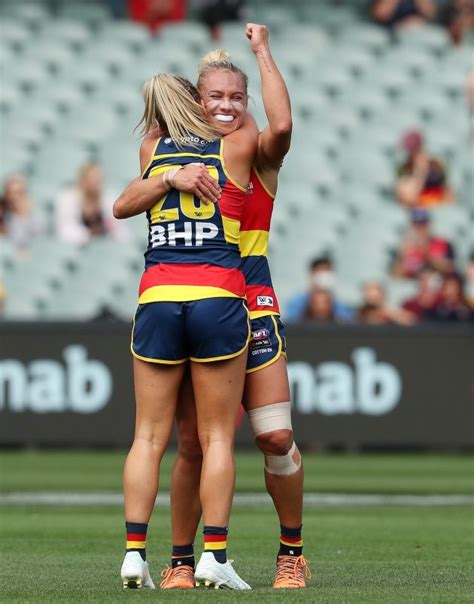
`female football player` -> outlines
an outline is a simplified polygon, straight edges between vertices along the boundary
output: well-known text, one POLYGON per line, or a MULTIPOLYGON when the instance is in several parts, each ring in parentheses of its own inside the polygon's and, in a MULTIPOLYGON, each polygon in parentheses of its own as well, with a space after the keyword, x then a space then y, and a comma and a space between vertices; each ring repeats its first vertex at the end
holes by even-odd
MULTIPOLYGON (((271 55, 267 27, 248 23, 246 33, 257 60, 261 76, 263 98, 268 124, 259 135, 257 155, 253 166, 241 225, 240 240, 242 267, 246 280, 246 294, 251 320, 252 335, 248 352, 247 369, 243 402, 256 436, 256 441, 265 458, 265 483, 277 510, 281 527, 274 588, 300 588, 306 585, 305 576, 310 577, 309 569, 302 553, 303 469, 300 454, 293 440, 290 396, 286 363, 286 342, 276 297, 273 289, 267 258, 268 235, 280 168, 290 145, 292 125, 290 100, 285 83, 271 55)), ((193 543, 200 516, 200 504, 198 496, 200 453, 194 425, 192 396, 189 390, 180 397, 177 416, 179 452, 172 474, 171 497, 173 541, 172 565, 166 572, 162 587, 169 588, 187 587, 192 583, 193 543)), ((229 77, 228 56, 223 52, 217 62, 214 55, 202 61, 197 86, 211 124, 224 131, 215 121, 213 113, 221 112, 233 102, 226 85, 229 77)), ((199 564, 194 577, 199 584, 209 580, 203 569, 199 564)))
MULTIPOLYGON (((125 463, 124 484, 127 549, 121 572, 124 588, 155 588, 146 563, 146 533, 157 492, 160 463, 171 433, 179 390, 187 364, 189 368, 195 399, 198 437, 203 456, 200 477, 200 497, 204 520, 205 547, 210 550, 206 568, 217 584, 222 581, 221 574, 236 589, 250 589, 236 574, 226 556, 227 529, 235 479, 233 444, 236 417, 242 397, 249 330, 248 313, 245 303, 245 281, 240 268, 239 238, 240 220, 258 136, 255 123, 245 114, 247 99, 241 83, 235 84, 233 108, 221 118, 227 124, 230 115, 237 127, 224 141, 204 118, 196 89, 185 80, 164 73, 149 79, 144 88, 145 109, 142 120, 145 137, 139 152, 143 179, 160 178, 161 191, 147 209, 148 227, 148 247, 145 253, 145 270, 139 287, 139 304, 134 321, 131 346, 133 356, 136 400, 136 424, 134 441, 125 463), (196 162, 203 163, 211 176, 218 182, 221 192, 217 203, 204 205, 190 193, 175 190, 175 179, 183 167, 196 162)), ((118 199, 114 212, 117 217, 128 215, 118 199)), ((141 211, 139 205, 135 204, 134 211, 141 211)))

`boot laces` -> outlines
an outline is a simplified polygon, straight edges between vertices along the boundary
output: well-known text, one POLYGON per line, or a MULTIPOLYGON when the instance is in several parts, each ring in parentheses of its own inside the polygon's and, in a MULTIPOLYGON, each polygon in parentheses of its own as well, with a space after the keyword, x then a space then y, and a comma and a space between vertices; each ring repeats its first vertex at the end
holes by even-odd
POLYGON ((193 578, 190 576, 193 572, 190 566, 184 565, 179 566, 172 568, 168 564, 161 573, 161 577, 163 577, 163 581, 160 583, 160 587, 164 587, 172 579, 177 578, 188 579, 193 578))
POLYGON ((299 583, 304 580, 304 577, 311 580, 311 572, 308 563, 302 555, 297 557, 293 556, 280 556, 278 559, 278 578, 293 583, 299 583))

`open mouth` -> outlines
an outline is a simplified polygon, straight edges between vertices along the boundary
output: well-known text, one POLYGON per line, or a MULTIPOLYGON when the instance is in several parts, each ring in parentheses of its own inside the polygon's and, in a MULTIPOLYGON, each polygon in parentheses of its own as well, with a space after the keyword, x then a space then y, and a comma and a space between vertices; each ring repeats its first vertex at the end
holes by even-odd
POLYGON ((230 115, 220 114, 216 114, 213 116, 217 121, 224 122, 231 122, 235 120, 234 116, 230 115))

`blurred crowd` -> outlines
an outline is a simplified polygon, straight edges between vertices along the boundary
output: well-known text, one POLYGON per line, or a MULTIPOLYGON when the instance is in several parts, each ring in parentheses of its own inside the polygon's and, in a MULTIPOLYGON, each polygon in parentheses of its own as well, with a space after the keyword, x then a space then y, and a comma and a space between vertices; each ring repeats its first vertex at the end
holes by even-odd
MULTIPOLYGON (((330 256, 319 257, 310 262, 307 290, 294 296, 283 310, 284 319, 289 323, 312 321, 324 324, 330 323, 395 324, 407 326, 426 321, 455 322, 474 320, 474 248, 466 266, 460 267, 456 255, 456 242, 437 236, 432 226, 431 211, 438 206, 456 203, 456 192, 452 187, 446 159, 433 154, 427 146, 423 132, 414 128, 400 134, 400 162, 393 165, 393 203, 399 203, 410 215, 410 224, 393 253, 393 263, 387 270, 387 278, 406 280, 416 283, 416 293, 396 306, 389 304, 386 284, 378 281, 368 281, 360 285, 360 304, 354 307, 338 297, 337 267, 330 256)), ((104 180, 102 167, 96 162, 81 167, 72 186, 57 193, 54 203, 54 237, 68 244, 84 246, 97 237, 107 237, 125 241, 129 236, 127 223, 113 218, 112 207, 117 193, 108 189, 104 180)), ((474 27, 474 0, 451 0, 438 15, 434 0, 375 0, 371 5, 371 15, 376 22, 394 32, 402 28, 418 28, 436 19, 447 27, 453 44, 459 44, 474 27)), ((39 217, 25 175, 15 174, 5 180, 0 196, 0 234, 11 241, 19 258, 28 256, 28 247, 35 238, 50 234, 39 217)), ((177 0, 109 0, 116 14, 146 23, 152 31, 158 31, 165 22, 185 20, 189 1, 177 0)), ((244 0, 196 0, 192 3, 208 26, 212 38, 218 39, 220 22, 242 19, 244 0)), ((474 145, 474 68, 466 81, 467 110, 471 118, 470 142, 474 145)))
MULTIPOLYGON (((68 244, 81 245, 87 244, 91 239, 100 236, 109 236, 115 239, 127 239, 127 225, 113 217, 112 208, 116 195, 104 187, 103 171, 99 164, 91 163, 81 167, 76 184, 58 192, 55 201, 55 237, 68 244)), ((5 181, 0 200, 0 234, 8 238, 16 248, 18 256, 28 256, 28 247, 36 237, 48 234, 35 211, 34 200, 31 199, 26 178, 22 175, 13 175, 5 181)))
POLYGON ((439 22, 447 28, 453 44, 461 43, 465 35, 474 29, 474 0, 451 0, 438 12, 436 3, 432 0, 375 0, 372 5, 372 16, 376 22, 393 30, 400 28, 421 27, 431 22, 439 22))
POLYGON ((285 321, 289 324, 310 321, 320 324, 348 324, 395 325, 410 326, 422 322, 465 322, 474 321, 474 253, 470 258, 463 275, 453 269, 452 246, 447 242, 430 236, 426 223, 419 222, 418 210, 413 210, 414 216, 411 232, 401 250, 395 266, 398 267, 402 258, 416 257, 416 266, 411 266, 410 277, 416 282, 417 288, 415 295, 406 299, 398 307, 388 304, 386 291, 383 283, 376 281, 367 281, 361 285, 361 304, 353 309, 337 297, 337 272, 330 257, 319 257, 314 259, 309 266, 307 290, 294 296, 288 303, 284 315, 285 321), (419 233, 421 223, 424 232, 419 233))

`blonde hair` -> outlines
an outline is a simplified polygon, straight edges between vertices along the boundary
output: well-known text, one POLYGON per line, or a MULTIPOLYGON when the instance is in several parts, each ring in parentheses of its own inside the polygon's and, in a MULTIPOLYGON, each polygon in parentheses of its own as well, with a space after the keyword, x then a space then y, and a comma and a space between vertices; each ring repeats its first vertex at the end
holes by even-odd
POLYGON ((144 136, 157 127, 167 131, 178 147, 185 145, 197 148, 196 142, 192 140, 192 134, 202 139, 211 141, 220 137, 205 119, 200 103, 200 97, 196 88, 187 79, 169 74, 157 74, 145 82, 143 91, 145 106, 143 115, 137 127, 142 126, 141 132, 144 136))
POLYGON ((198 71, 197 90, 201 89, 203 79, 211 72, 218 70, 225 70, 239 75, 242 79, 244 86, 245 94, 247 94, 248 86, 248 76, 237 66, 231 61, 231 57, 229 53, 222 49, 210 51, 200 61, 198 67, 198 71))

